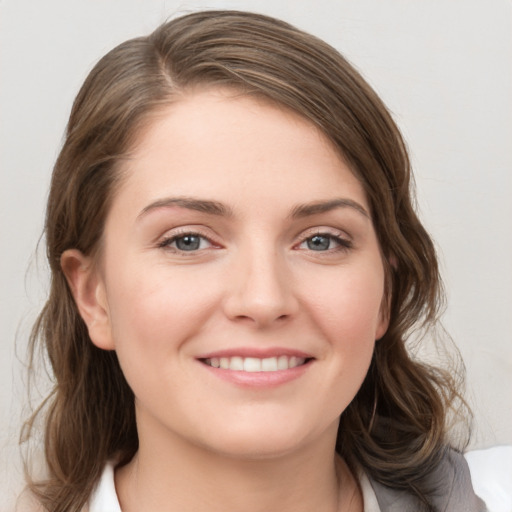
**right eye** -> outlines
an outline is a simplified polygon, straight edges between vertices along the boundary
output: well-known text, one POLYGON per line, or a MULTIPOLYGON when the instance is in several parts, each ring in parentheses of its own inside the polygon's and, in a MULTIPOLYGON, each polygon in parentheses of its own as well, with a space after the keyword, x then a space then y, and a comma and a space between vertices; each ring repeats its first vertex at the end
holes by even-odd
POLYGON ((202 235, 195 233, 185 233, 165 238, 159 245, 159 247, 173 249, 177 252, 193 252, 208 248, 212 246, 212 242, 202 235))

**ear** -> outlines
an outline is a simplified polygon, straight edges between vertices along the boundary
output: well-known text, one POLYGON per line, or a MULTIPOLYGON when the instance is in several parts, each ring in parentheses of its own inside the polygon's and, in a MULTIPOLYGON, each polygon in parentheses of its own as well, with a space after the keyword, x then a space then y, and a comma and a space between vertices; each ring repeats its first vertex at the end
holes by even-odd
POLYGON ((90 257, 75 249, 65 250, 61 257, 60 264, 69 286, 80 314, 86 325, 92 342, 99 348, 106 350, 114 350, 110 318, 104 282, 97 267, 90 257))
POLYGON ((382 301, 381 308, 380 308, 378 321, 376 329, 375 338, 377 341, 382 338, 385 334, 389 326, 389 320, 390 322, 389 313, 389 306, 388 301, 385 296, 382 301))
POLYGON ((398 263, 396 256, 393 253, 386 258, 383 258, 385 278, 385 283, 383 297, 381 302, 378 321, 376 328, 375 340, 380 340, 387 332, 390 322, 390 318, 392 295, 393 282, 392 275, 397 269, 398 263))

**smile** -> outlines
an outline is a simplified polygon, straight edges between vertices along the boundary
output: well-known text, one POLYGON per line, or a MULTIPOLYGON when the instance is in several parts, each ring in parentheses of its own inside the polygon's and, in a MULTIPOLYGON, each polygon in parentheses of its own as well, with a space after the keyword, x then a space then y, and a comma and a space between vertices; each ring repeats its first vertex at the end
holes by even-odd
POLYGON ((287 370, 303 365, 307 362, 306 358, 294 356, 280 355, 282 356, 262 358, 233 356, 234 357, 217 357, 207 358, 202 360, 205 364, 214 368, 218 368, 226 370, 250 372, 273 372, 287 370))

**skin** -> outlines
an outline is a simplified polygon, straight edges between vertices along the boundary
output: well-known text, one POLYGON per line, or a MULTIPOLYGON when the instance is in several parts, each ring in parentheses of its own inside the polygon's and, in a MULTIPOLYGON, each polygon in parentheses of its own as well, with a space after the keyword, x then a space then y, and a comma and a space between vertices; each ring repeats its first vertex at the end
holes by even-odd
POLYGON ((360 491, 345 464, 335 456, 334 448, 339 417, 357 392, 368 370, 375 342, 386 332, 387 320, 384 310, 384 272, 382 258, 363 187, 325 136, 310 123, 295 114, 260 101, 219 89, 190 93, 158 114, 141 136, 123 170, 125 176, 107 217, 101 255, 97 262, 73 249, 62 256, 62 265, 93 342, 104 350, 116 350, 124 373, 135 394, 140 448, 133 461, 116 472, 116 486, 123 511, 140 510, 281 510, 362 510, 360 491), (219 351, 247 354, 299 351, 307 356, 307 364, 290 380, 243 380, 205 365, 204 357, 219 351), (200 242, 196 250, 179 250, 192 240, 200 242), (202 238, 183 239, 192 233, 202 238))

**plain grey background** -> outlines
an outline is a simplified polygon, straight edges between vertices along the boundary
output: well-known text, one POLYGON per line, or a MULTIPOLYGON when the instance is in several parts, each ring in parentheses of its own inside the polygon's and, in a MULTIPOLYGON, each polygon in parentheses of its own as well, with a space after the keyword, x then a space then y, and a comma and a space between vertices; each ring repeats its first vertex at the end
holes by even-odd
POLYGON ((352 61, 386 102, 409 144, 416 177, 420 215, 438 244, 450 304, 443 322, 462 352, 468 371, 468 395, 476 416, 473 448, 512 442, 512 146, 512 4, 510 0, 268 0, 222 1, 106 0, 0 0, 0 223, 1 227, 0 364, 0 492, 0 511, 11 502, 22 472, 16 442, 25 395, 23 369, 15 353, 15 337, 19 356, 23 359, 27 335, 44 298, 47 277, 43 246, 36 255, 36 246, 41 232, 51 168, 56 157, 73 98, 89 70, 104 53, 123 40, 147 33, 168 17, 204 8, 230 8, 256 11, 280 17, 328 41, 352 61))

